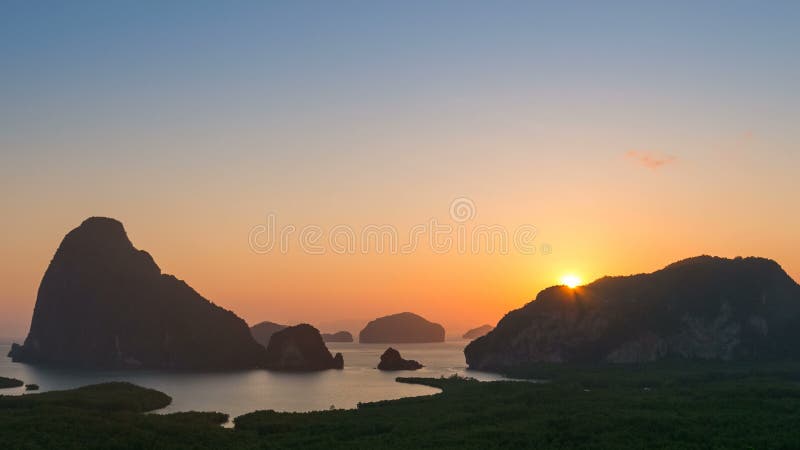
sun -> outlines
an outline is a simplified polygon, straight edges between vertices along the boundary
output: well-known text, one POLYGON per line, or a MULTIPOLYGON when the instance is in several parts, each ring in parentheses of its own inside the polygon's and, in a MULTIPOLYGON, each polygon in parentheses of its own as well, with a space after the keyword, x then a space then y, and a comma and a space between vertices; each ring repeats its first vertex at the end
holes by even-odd
POLYGON ((576 275, 572 274, 568 274, 561 277, 561 284, 573 289, 581 284, 581 279, 576 275))

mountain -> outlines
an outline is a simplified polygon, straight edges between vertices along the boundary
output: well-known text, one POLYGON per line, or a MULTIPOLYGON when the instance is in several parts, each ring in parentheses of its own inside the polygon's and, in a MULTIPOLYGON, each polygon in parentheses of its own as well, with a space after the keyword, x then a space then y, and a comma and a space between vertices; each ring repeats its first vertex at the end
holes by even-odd
POLYGON ((364 343, 421 343, 444 342, 445 336, 445 330, 441 325, 431 322, 418 315, 409 312, 405 312, 379 318, 369 322, 359 335, 359 342, 364 343))
POLYGON ((495 328, 490 325, 487 324, 471 329, 465 333, 462 337, 465 339, 475 339, 479 337, 483 336, 495 328))
POLYGON ((111 218, 92 217, 68 233, 61 243, 44 275, 39 288, 30 331, 22 346, 14 344, 10 355, 14 361, 86 367, 127 368, 233 369, 258 367, 264 363, 265 350, 254 341, 245 322, 233 313, 218 306, 205 299, 184 282, 170 275, 163 274, 150 255, 132 246, 121 223, 111 218))
POLYGON ((490 333, 471 342, 465 349, 467 364, 473 369, 496 370, 537 362, 600 362, 633 363, 667 359, 733 360, 742 359, 754 360, 796 358, 800 356, 800 286, 787 275, 776 262, 761 258, 725 258, 703 256, 680 261, 653 273, 619 277, 606 277, 574 290, 564 286, 551 287, 540 292, 534 301, 506 315, 490 333))
POLYGON ((334 333, 323 333, 322 337, 325 342, 353 342, 353 337, 351 333, 347 331, 341 331, 334 333))
POLYGON ((333 357, 324 343, 321 335, 317 329, 307 324, 294 325, 276 332, 272 335, 266 348, 267 356, 267 368, 275 370, 294 371, 314 371, 330 369, 343 369, 343 358, 340 352, 333 357))
POLYGON ((250 332, 253 338, 261 345, 266 348, 268 345, 271 337, 275 332, 280 331, 288 327, 288 325, 283 325, 267 321, 259 323, 250 328, 250 332))

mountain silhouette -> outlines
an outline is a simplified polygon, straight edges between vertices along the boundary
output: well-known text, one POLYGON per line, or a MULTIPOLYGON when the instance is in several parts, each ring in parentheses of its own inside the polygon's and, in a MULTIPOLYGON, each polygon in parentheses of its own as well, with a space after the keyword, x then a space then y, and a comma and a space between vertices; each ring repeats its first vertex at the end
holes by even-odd
POLYGON ((254 341, 245 322, 233 313, 208 301, 184 282, 170 275, 163 274, 150 255, 132 245, 121 223, 111 218, 91 217, 65 236, 46 271, 40 285, 29 334, 22 345, 13 344, 10 355, 14 361, 86 367, 206 369, 232 369, 258 367, 265 362, 265 350, 254 341))
POLYGON ((418 370, 424 366, 416 360, 407 360, 402 357, 398 350, 390 347, 380 356, 380 361, 377 367, 380 370, 385 371, 418 370))
POLYGON ((314 371, 343 368, 343 358, 340 352, 333 357, 324 343, 320 332, 314 327, 308 324, 295 325, 276 332, 271 336, 267 348, 267 367, 274 370, 291 371, 314 371))
POLYGON ((445 336, 445 330, 441 325, 429 321, 418 315, 409 312, 405 312, 379 318, 369 322, 359 335, 359 342, 364 343, 421 343, 444 342, 445 336))
POLYGON ((517 310, 509 312, 490 333, 470 343, 464 351, 469 368, 495 370, 536 362, 604 362, 631 363, 668 359, 730 360, 743 359, 752 360, 797 358, 800 354, 800 287, 772 260, 754 257, 730 259, 702 256, 677 262, 651 274, 602 278, 588 285, 574 289, 562 286, 548 288, 539 293, 534 301, 517 310))

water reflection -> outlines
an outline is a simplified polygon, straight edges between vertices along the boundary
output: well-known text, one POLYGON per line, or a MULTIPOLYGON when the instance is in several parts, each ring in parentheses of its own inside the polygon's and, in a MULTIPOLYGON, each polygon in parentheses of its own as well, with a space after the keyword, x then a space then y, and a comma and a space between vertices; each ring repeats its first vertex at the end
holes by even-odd
MULTIPOLYGON (((170 406, 158 412, 197 411, 217 411, 229 414, 232 418, 245 413, 263 409, 298 412, 335 408, 355 408, 357 403, 433 394, 438 391, 433 388, 394 382, 397 376, 439 377, 459 374, 485 380, 503 379, 497 375, 466 370, 463 352, 466 341, 454 341, 438 344, 408 344, 394 345, 404 357, 418 360, 427 367, 414 372, 382 372, 375 369, 386 344, 333 343, 328 345, 332 352, 342 352, 345 362, 345 369, 311 373, 281 373, 262 370, 199 373, 195 372, 139 371, 94 371, 41 367, 13 363, 6 356, 11 345, 0 345, 0 376, 15 378, 40 385, 42 391, 68 389, 91 384, 110 381, 126 381, 167 393, 174 399, 170 406)), ((22 394, 24 387, 0 390, 0 394, 22 394)))

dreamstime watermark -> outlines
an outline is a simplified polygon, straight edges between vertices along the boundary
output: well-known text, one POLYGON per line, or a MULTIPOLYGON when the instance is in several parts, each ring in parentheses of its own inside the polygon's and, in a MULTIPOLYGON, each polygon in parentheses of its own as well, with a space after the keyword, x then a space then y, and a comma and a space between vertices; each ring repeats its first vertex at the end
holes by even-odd
POLYGON ((310 255, 335 254, 339 255, 378 254, 405 255, 415 253, 423 246, 427 246, 430 251, 436 254, 446 254, 454 251, 460 254, 491 254, 507 255, 513 252, 525 255, 549 255, 553 251, 549 244, 536 242, 538 228, 529 224, 522 224, 511 230, 501 225, 472 224, 478 214, 475 204, 470 198, 460 197, 452 201, 449 208, 449 221, 441 222, 435 217, 426 222, 416 224, 401 232, 396 226, 389 224, 369 224, 359 228, 341 223, 327 229, 311 224, 300 227, 290 224, 279 226, 276 213, 267 214, 266 223, 254 225, 249 232, 249 247, 255 254, 266 254, 274 252, 287 253, 296 245, 299 250, 310 255))

